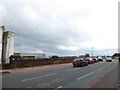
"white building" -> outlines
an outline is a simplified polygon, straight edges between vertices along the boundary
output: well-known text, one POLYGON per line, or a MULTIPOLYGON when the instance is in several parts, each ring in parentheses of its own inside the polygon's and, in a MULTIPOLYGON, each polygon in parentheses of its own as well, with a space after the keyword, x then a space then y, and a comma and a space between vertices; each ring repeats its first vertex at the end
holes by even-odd
POLYGON ((2 46, 3 40, 2 42, 3 38, 4 26, 1 26, 0 29, 0 65, 2 61, 2 48, 3 44, 2 46))
POLYGON ((4 31, 3 38, 3 47, 2 58, 2 62, 5 63, 10 63, 9 57, 12 55, 13 55, 14 47, 14 36, 15 36, 14 32, 6 31, 5 33, 4 31))

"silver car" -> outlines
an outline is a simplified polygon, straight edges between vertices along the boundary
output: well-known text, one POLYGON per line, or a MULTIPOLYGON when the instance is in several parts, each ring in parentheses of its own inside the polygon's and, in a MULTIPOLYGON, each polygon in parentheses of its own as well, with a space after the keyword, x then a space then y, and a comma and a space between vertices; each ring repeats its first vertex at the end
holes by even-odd
POLYGON ((112 58, 111 57, 107 57, 106 60, 106 62, 112 62, 112 58))

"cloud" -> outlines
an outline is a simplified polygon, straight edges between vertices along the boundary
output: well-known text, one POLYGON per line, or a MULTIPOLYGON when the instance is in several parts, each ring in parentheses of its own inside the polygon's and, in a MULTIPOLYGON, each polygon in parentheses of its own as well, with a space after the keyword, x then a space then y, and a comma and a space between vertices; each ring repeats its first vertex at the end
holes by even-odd
MULTIPOLYGON (((117 44, 117 40, 113 40, 118 37, 116 35, 116 30, 114 30, 110 31, 111 30, 110 28, 114 29, 114 25, 109 28, 108 28, 104 25, 106 24, 108 19, 107 16, 108 14, 104 11, 99 11, 104 9, 107 10, 105 7, 105 3, 104 5, 103 3, 104 8, 100 6, 99 7, 98 3, 102 3, 104 1, 97 2, 95 1, 96 4, 92 3, 94 0, 90 3, 91 2, 88 0, 82 1, 78 0, 72 1, 74 0, 58 0, 36 0, 36 3, 33 0, 22 2, 14 1, 16 2, 7 2, 9 3, 4 2, 0 4, 2 8, 3 14, 1 14, 5 17, 2 17, 2 24, 5 25, 7 30, 10 30, 15 32, 15 52, 36 52, 43 53, 41 52, 48 53, 52 53, 62 55, 71 55, 76 54, 85 53, 85 49, 89 49, 86 51, 91 51, 91 47, 95 46, 97 49, 116 48, 117 44), (113 33, 114 31, 114 35, 112 39, 111 36, 113 33), (86 1, 89 1, 89 3, 86 3, 86 1), (108 30, 106 29, 110 29, 108 34, 108 30), (104 13, 105 14, 100 14, 100 13, 104 13), (104 19, 107 18, 107 20, 104 19)), ((115 21, 116 19, 111 18, 111 20, 115 21)), ((111 23, 106 26, 108 26, 114 23, 112 23, 111 21, 111 23)), ((110 1, 109 8, 110 8, 111 3, 110 1)), ((114 8, 110 10, 114 11, 114 8)), ((110 16, 114 15, 115 17, 115 14, 110 15, 110 16)))

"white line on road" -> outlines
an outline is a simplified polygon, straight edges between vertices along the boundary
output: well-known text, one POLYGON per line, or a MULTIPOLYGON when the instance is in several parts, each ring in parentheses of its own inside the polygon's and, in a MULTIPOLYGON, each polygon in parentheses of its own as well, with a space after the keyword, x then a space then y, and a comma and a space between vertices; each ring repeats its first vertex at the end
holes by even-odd
POLYGON ((60 86, 55 89, 53 90, 56 90, 63 87, 64 86, 60 86))
POLYGON ((62 88, 64 86, 58 86, 60 87, 56 87, 58 88, 62 88))
POLYGON ((104 67, 100 68, 99 67, 98 71, 104 68, 104 67))
POLYGON ((26 81, 36 79, 46 77, 51 76, 56 74, 57 73, 54 73, 50 74, 38 77, 31 78, 22 80, 23 82, 26 81))
POLYGON ((74 68, 76 69, 65 70, 67 71, 71 71, 76 70, 81 68, 74 68))
POLYGON ((87 65, 89 66, 93 66, 93 64, 91 65, 87 65))
POLYGON ((95 72, 90 72, 92 73, 89 73, 79 78, 77 78, 77 80, 81 79, 95 72))
POLYGON ((97 64, 101 64, 99 63, 94 63, 97 64))

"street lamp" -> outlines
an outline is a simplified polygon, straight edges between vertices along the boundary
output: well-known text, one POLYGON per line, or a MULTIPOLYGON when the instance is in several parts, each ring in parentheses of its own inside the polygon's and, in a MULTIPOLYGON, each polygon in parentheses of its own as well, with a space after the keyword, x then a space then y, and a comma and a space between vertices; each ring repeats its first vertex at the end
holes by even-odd
POLYGON ((93 56, 93 51, 94 47, 92 47, 92 58, 93 56))
POLYGON ((107 56, 109 56, 108 53, 108 48, 107 51, 107 56))

